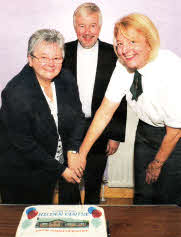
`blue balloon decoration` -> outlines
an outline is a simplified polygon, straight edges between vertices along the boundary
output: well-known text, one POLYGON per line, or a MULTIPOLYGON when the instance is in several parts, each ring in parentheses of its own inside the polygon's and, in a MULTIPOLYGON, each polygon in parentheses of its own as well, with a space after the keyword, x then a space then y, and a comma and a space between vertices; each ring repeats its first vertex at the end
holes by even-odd
POLYGON ((36 210, 36 208, 32 207, 31 207, 27 209, 26 212, 27 215, 32 211, 36 210))
POLYGON ((90 207, 89 206, 88 211, 91 215, 93 211, 97 209, 94 207, 90 207))

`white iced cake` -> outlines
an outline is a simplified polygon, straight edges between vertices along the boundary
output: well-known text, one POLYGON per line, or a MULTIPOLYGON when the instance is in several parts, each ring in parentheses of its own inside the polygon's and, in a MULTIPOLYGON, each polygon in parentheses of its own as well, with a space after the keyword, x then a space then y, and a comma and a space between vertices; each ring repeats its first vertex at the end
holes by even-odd
POLYGON ((31 206, 26 208, 23 213, 16 233, 16 237, 77 237, 107 237, 106 224, 104 210, 97 206, 91 205, 52 205, 44 206, 39 205, 37 206, 31 206))

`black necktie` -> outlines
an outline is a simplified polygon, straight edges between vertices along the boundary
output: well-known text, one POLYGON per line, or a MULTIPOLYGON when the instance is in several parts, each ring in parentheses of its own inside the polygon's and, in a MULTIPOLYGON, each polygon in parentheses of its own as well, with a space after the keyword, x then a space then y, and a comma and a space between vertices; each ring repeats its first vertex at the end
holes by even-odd
POLYGON ((134 77, 133 82, 131 86, 130 91, 132 94, 132 100, 136 100, 137 101, 139 96, 143 93, 141 81, 141 74, 136 70, 134 74, 134 77))

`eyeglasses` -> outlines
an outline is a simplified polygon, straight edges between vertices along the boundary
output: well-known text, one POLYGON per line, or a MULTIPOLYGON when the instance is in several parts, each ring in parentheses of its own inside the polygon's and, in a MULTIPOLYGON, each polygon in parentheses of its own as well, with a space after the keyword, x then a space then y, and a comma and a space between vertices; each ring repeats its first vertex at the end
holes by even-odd
POLYGON ((47 64, 51 61, 55 64, 61 64, 63 62, 63 58, 58 58, 58 57, 56 58, 52 58, 52 59, 45 57, 38 57, 32 54, 31 53, 31 57, 35 58, 40 62, 38 63, 47 64))

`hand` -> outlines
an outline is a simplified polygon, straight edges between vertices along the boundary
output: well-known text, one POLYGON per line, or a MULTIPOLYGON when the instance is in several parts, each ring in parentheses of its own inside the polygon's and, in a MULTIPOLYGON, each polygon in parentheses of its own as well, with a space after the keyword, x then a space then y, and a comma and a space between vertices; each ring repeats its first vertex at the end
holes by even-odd
POLYGON ((107 147, 106 151, 107 155, 111 155, 115 153, 117 150, 119 146, 120 142, 109 139, 107 146, 107 147))
POLYGON ((62 174, 63 177, 67 182, 72 183, 80 183, 81 179, 78 177, 77 176, 74 171, 69 168, 66 168, 64 172, 62 174))
POLYGON ((148 184, 156 182, 160 174, 163 163, 161 164, 155 160, 151 161, 153 162, 150 162, 146 171, 146 181, 148 184))
POLYGON ((79 153, 73 153, 70 151, 67 152, 68 163, 68 167, 75 172, 76 175, 80 178, 82 177, 83 173, 83 168, 81 166, 81 162, 80 158, 79 153))

